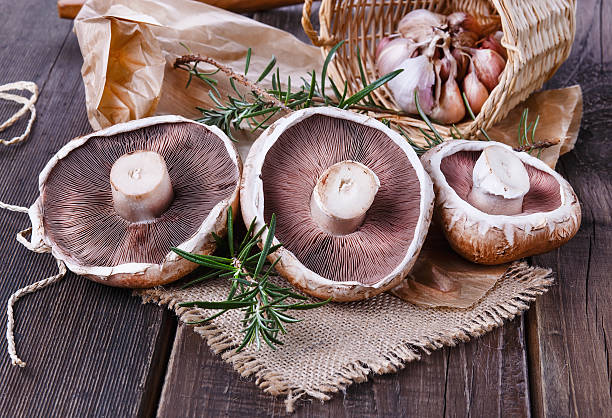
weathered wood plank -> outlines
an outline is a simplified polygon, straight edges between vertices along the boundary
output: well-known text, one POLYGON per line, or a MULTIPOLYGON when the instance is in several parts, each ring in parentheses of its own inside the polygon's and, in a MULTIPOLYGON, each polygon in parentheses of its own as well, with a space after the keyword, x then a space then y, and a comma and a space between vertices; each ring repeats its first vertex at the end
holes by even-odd
MULTIPOLYGON (((451 416, 498 416, 506 413, 512 416, 529 416, 528 383, 520 317, 503 328, 456 348, 439 350, 417 362, 407 364, 405 369, 395 374, 372 377, 369 382, 350 386, 345 393, 336 394, 325 404, 312 400, 299 403, 295 417, 321 416, 326 417, 394 416, 403 415, 428 417, 451 416)), ((212 353, 200 336, 185 325, 179 325, 158 412, 159 417, 192 416, 245 416, 272 416, 285 415, 283 400, 266 394, 249 379, 242 378, 226 363, 212 353)))
POLYGON ((612 149, 609 144, 612 137, 609 129, 612 112, 612 55, 607 48, 612 40, 612 27, 607 23, 612 17, 612 6, 607 2, 583 1, 579 4, 577 34, 571 56, 546 87, 554 88, 578 83, 582 86, 584 97, 584 113, 579 139, 573 152, 561 158, 558 169, 574 187, 582 206, 582 226, 575 238, 559 250, 533 258, 536 264, 552 267, 558 274, 558 282, 549 293, 540 299, 528 314, 529 350, 533 406, 536 416, 601 416, 612 412, 612 379, 610 367, 612 342, 609 329, 612 322, 612 308, 609 302, 612 297, 612 289, 609 283, 612 267, 612 149))
MULTIPOLYGON (((144 306, 126 290, 108 288, 70 274, 62 282, 19 301, 16 307, 16 340, 19 354, 29 365, 24 369, 11 366, 6 353, 6 339, 0 337, 0 383, 0 416, 125 416, 141 414, 150 415, 157 405, 160 377, 167 361, 168 341, 172 339, 175 326, 173 317, 162 309, 152 305, 144 306)), ((0 200, 21 205, 30 205, 37 196, 38 174, 49 158, 68 140, 75 136, 91 131, 85 115, 84 94, 80 72, 82 61, 75 36, 71 32, 71 22, 58 20, 54 2, 25 1, 17 3, 0 0, 0 83, 22 80, 35 80, 42 91, 37 107, 38 118, 29 141, 17 146, 0 148, 0 200)), ((9 295, 20 287, 55 273, 57 268, 51 256, 31 253, 14 241, 15 233, 30 224, 26 215, 0 211, 0 270, 3 279, 0 283, 0 298, 3 310, 9 295)), ((0 101, 0 116, 8 116, 14 107, 0 101)), ((18 133, 16 128, 2 135, 18 133)))

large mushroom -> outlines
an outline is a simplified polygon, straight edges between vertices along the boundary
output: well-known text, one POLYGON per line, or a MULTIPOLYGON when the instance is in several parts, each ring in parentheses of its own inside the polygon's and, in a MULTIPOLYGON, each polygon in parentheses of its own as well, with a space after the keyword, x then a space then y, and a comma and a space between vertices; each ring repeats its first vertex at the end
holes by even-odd
POLYGON ((572 188, 566 180, 540 160, 524 152, 517 152, 507 145, 496 142, 482 141, 450 140, 443 143, 424 154, 421 160, 432 179, 436 193, 436 204, 435 215, 453 249, 468 260, 483 264, 499 264, 546 252, 558 247, 572 238, 579 228, 581 219, 580 204, 572 188))
POLYGON ((178 116, 159 116, 124 123, 70 141, 49 161, 39 178, 40 196, 29 211, 32 222, 32 244, 40 249, 49 250, 73 272, 108 285, 124 287, 149 287, 174 281, 197 267, 169 250, 173 247, 200 254, 209 254, 216 248, 210 233, 224 234, 227 208, 231 206, 237 210, 242 164, 233 144, 219 129, 203 125, 178 116))
POLYGON ((431 182, 413 150, 403 138, 381 123, 367 116, 337 109, 321 107, 301 110, 279 120, 264 132, 253 145, 246 160, 241 190, 241 204, 244 221, 248 224, 255 219, 259 228, 275 213, 277 219, 275 240, 284 246, 269 257, 273 261, 280 257, 276 270, 297 288, 315 297, 340 301, 357 300, 373 296, 397 285, 407 274, 413 265, 427 233, 433 208, 433 191, 431 182))

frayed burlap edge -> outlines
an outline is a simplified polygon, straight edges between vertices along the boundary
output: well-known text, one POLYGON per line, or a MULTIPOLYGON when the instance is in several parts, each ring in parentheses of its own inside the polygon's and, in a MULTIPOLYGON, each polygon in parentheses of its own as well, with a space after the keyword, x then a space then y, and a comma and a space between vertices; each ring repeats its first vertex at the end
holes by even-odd
MULTIPOLYGON (((510 266, 502 278, 491 290, 499 286, 502 281, 511 280, 521 281, 527 286, 520 292, 500 301, 468 322, 446 329, 434 336, 426 336, 408 341, 392 349, 381 358, 364 362, 358 361, 344 365, 333 378, 322 384, 315 390, 303 388, 285 379, 277 373, 268 370, 259 357, 251 353, 233 351, 235 344, 222 328, 212 324, 192 328, 203 337, 215 354, 221 354, 223 360, 228 362, 244 377, 255 376, 255 383, 267 393, 277 396, 284 395, 287 413, 294 411, 296 401, 305 396, 325 401, 330 399, 332 394, 345 390, 349 385, 367 381, 370 375, 392 373, 402 369, 406 363, 420 359, 423 353, 429 354, 434 350, 447 346, 454 346, 458 343, 468 341, 473 337, 478 337, 512 319, 529 308, 529 303, 533 302, 537 296, 543 294, 555 281, 551 270, 538 267, 530 267, 526 262, 517 262, 510 266)), ((203 318, 193 309, 177 306, 181 301, 175 299, 167 290, 157 288, 145 290, 135 291, 135 295, 141 296, 143 303, 156 303, 175 311, 180 320, 185 323, 203 318)))

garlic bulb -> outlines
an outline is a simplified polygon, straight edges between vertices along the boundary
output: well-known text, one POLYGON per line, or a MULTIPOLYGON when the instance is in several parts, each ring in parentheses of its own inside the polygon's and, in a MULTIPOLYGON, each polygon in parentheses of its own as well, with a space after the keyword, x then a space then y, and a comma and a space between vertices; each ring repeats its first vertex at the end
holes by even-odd
POLYGON ((474 114, 478 114, 485 102, 488 98, 489 94, 485 86, 480 81, 476 75, 473 65, 470 65, 470 68, 463 81, 463 90, 465 93, 468 103, 474 114))
POLYGON ((444 15, 439 14, 423 9, 417 9, 411 11, 401 19, 398 26, 398 30, 404 38, 410 39, 418 43, 422 42, 432 37, 434 28, 442 26, 445 22, 446 18, 444 15))
POLYGON ((413 44, 410 40, 398 37, 393 39, 386 37, 378 44, 376 62, 378 74, 382 76, 391 72, 399 68, 400 63, 411 56, 411 54, 414 49, 409 47, 413 44))
POLYGON ((434 104, 433 89, 435 82, 435 76, 434 67, 431 61, 427 56, 422 55, 417 57, 405 59, 397 68, 403 69, 404 71, 387 83, 392 92, 395 99, 402 110, 412 113, 417 113, 414 91, 417 90, 420 106, 426 114, 430 113, 434 104))
POLYGON ((442 123, 457 123, 465 117, 466 109, 462 95, 462 90, 474 114, 479 114, 491 91, 497 86, 506 64, 506 52, 501 43, 503 33, 499 30, 499 20, 483 17, 488 24, 479 22, 476 17, 464 12, 456 12, 446 16, 423 9, 417 9, 411 11, 401 19, 398 28, 401 36, 393 35, 382 39, 377 47, 376 56, 376 65, 379 77, 398 69, 405 70, 387 84, 396 102, 403 111, 416 114, 415 90, 422 109, 425 114, 442 123))
POLYGON ((476 75, 489 91, 492 91, 497 85, 499 81, 499 78, 505 67, 505 61, 501 55, 494 51, 489 49, 471 49, 472 58, 472 62, 475 68, 476 75))

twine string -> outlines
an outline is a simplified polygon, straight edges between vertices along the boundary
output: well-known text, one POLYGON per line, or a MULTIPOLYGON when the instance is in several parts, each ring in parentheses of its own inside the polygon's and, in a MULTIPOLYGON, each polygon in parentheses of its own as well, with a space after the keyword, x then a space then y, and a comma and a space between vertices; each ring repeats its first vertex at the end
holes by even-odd
MULTIPOLYGON (((20 109, 0 125, 0 133, 20 120, 29 110, 30 117, 23 133, 10 139, 0 138, 0 144, 7 146, 25 141, 31 133, 32 126, 36 116, 35 103, 38 97, 38 86, 33 82, 23 81, 0 85, 0 99, 12 101, 23 105, 20 109), (22 91, 28 91, 32 94, 29 98, 7 92, 15 90, 22 91)), ((63 261, 56 259, 59 273, 19 289, 10 296, 7 305, 7 329, 6 334, 8 351, 12 365, 25 367, 26 363, 19 358, 16 351, 14 336, 15 323, 14 318, 14 306, 17 301, 26 294, 33 293, 61 280, 67 274, 67 268, 63 261)), ((16 240, 30 250, 38 253, 49 251, 44 245, 35 245, 27 240, 25 235, 32 232, 32 227, 17 233, 16 240)), ((8 204, 0 201, 0 209, 23 213, 28 213, 29 209, 26 207, 8 204)))
POLYGON ((23 105, 20 109, 0 125, 0 132, 16 123, 26 112, 30 111, 30 117, 23 133, 10 139, 6 139, 0 138, 0 142, 4 145, 10 145, 25 141, 29 135, 34 121, 36 117, 35 103, 38 97, 38 87, 34 82, 24 81, 17 81, 19 82, 10 83, 0 86, 0 99, 12 101, 23 105), (15 90, 24 91, 28 91, 32 94, 29 98, 19 95, 7 92, 15 90))
POLYGON ((59 281, 66 275, 67 271, 66 265, 63 261, 56 259, 58 267, 59 273, 29 285, 16 291, 16 292, 12 294, 7 303, 7 329, 6 333, 7 341, 7 350, 11 359, 11 364, 21 367, 25 367, 26 363, 20 359, 16 352, 16 348, 14 338, 14 318, 13 309, 16 301, 25 295, 31 293, 33 293, 59 281))

